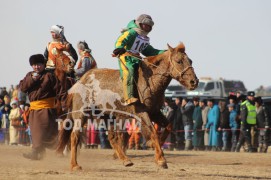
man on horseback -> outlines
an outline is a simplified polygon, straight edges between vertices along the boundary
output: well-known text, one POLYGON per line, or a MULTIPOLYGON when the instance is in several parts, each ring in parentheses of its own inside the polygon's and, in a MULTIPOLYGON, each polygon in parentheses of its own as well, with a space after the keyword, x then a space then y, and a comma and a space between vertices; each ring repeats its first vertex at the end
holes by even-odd
POLYGON ((80 57, 80 58, 77 69, 74 70, 75 74, 75 75, 77 78, 81 78, 88 70, 95 68, 97 68, 97 66, 96 62, 91 53, 91 49, 89 48, 87 43, 84 41, 80 41, 77 46, 80 57))
POLYGON ((55 69, 56 64, 56 60, 60 60, 65 58, 69 58, 70 59, 70 63, 74 66, 76 64, 78 57, 76 52, 72 45, 66 39, 64 35, 64 27, 59 25, 53 25, 50 30, 52 37, 52 41, 48 43, 48 44, 44 53, 45 58, 47 59, 46 68, 47 69, 55 69))
POLYGON ((135 76, 137 76, 138 66, 141 59, 140 54, 141 52, 145 56, 152 56, 160 54, 165 50, 158 50, 153 48, 149 43, 150 39, 147 35, 152 29, 154 23, 150 15, 142 14, 135 20, 130 21, 126 28, 121 31, 122 33, 117 40, 115 44, 115 49, 113 52, 113 56, 119 58, 120 74, 123 84, 123 90, 125 102, 128 106, 129 105, 136 102, 139 100, 135 96, 134 90, 135 76))
POLYGON ((23 155, 26 159, 39 160, 44 152, 46 148, 53 148, 56 138, 58 131, 58 125, 56 121, 57 117, 55 105, 55 100, 56 98, 60 100, 63 107, 65 104, 65 94, 67 93, 62 91, 63 89, 59 87, 59 83, 57 83, 57 78, 51 73, 47 70, 45 70, 45 60, 43 54, 35 54, 30 57, 29 61, 31 66, 32 66, 33 70, 26 75, 24 79, 20 81, 19 88, 21 91, 28 94, 30 102, 30 106, 29 123, 31 131, 33 144, 32 148, 32 152, 23 155))
MULTIPOLYGON (((75 64, 76 64, 78 57, 76 52, 72 45, 66 39, 64 35, 64 27, 59 25, 53 25, 50 30, 52 37, 52 41, 48 43, 44 53, 44 56, 47 61, 46 64, 46 69, 56 75, 55 70, 59 66, 64 66, 65 62, 69 62, 69 70, 64 72, 65 76, 65 78, 58 78, 60 85, 63 90, 67 94, 68 89, 75 83, 74 69, 73 69, 75 64)), ((62 108, 63 112, 65 112, 67 107, 63 106, 62 108)))

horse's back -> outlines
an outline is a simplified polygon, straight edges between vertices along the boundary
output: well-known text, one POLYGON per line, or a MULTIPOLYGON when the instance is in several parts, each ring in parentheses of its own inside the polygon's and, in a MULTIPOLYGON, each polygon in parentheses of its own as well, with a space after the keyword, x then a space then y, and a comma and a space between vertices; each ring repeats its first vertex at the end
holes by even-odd
POLYGON ((122 87, 119 70, 114 69, 102 68, 92 69, 90 70, 80 78, 80 82, 84 84, 88 84, 93 83, 97 84, 101 89, 107 89, 118 93, 122 92, 122 87))

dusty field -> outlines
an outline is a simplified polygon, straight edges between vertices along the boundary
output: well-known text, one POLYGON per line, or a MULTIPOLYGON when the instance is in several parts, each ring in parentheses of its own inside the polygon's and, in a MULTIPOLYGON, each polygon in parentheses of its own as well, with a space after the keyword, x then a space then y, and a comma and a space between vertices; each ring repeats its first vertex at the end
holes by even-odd
POLYGON ((165 157, 167 158, 169 169, 158 169, 153 160, 154 151, 139 151, 131 150, 127 152, 132 159, 135 165, 131 167, 123 167, 121 162, 112 158, 113 150, 103 150, 81 149, 79 157, 79 162, 83 169, 81 172, 69 172, 69 157, 56 157, 53 151, 48 151, 44 160, 40 161, 31 161, 23 158, 21 154, 30 150, 29 147, 2 146, 0 147, 0 179, 82 179, 187 179, 191 180, 196 179, 265 179, 271 179, 271 153, 265 154, 234 153, 214 152, 196 152, 172 151, 174 152, 165 151, 165 157))

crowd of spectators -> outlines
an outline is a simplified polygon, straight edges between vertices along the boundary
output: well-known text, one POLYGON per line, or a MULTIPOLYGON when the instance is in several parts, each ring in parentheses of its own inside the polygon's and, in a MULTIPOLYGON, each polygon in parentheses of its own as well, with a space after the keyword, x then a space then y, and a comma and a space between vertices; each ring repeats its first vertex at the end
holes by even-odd
POLYGON ((240 94, 231 94, 226 98, 215 99, 210 97, 194 97, 190 99, 178 97, 173 101, 169 99, 166 100, 162 111, 169 121, 173 123, 173 131, 168 138, 164 146, 165 149, 172 150, 188 150, 223 151, 240 152, 241 147, 247 152, 267 152, 267 149, 270 143, 270 126, 271 122, 270 117, 270 109, 264 105, 262 98, 259 96, 254 98, 255 92, 249 92, 248 96, 240 94), (252 121, 248 119, 252 117, 252 121))

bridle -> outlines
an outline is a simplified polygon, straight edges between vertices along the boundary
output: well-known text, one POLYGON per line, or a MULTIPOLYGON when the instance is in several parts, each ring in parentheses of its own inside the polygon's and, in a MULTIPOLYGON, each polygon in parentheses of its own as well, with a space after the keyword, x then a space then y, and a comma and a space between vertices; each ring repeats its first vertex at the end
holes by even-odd
POLYGON ((171 69, 169 73, 172 75, 174 71, 178 72, 176 73, 181 75, 177 75, 176 79, 177 78, 179 78, 180 76, 181 80, 185 80, 183 77, 188 70, 191 69, 192 69, 193 72, 194 70, 194 69, 191 65, 185 68, 181 71, 180 71, 174 66, 173 61, 170 55, 169 56, 169 68, 171 65, 171 69))

